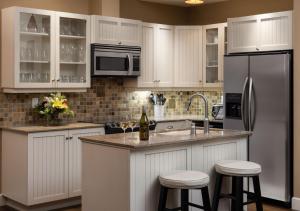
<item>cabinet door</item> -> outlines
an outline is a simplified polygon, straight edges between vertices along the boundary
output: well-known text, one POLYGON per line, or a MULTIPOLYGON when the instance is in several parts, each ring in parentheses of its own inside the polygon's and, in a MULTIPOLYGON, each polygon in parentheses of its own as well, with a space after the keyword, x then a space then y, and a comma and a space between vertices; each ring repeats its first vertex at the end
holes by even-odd
POLYGON ((68 131, 61 131, 59 132, 48 132, 29 134, 28 159, 28 195, 29 205, 31 205, 53 201, 64 199, 68 198, 68 144, 66 139, 68 136, 68 131))
POLYGON ((125 19, 120 19, 120 32, 119 34, 120 44, 124 45, 135 46, 141 46, 142 42, 142 23, 141 21, 125 19))
POLYGON ((173 26, 165 25, 157 25, 156 39, 155 44, 155 55, 156 53, 155 62, 155 78, 157 82, 159 87, 172 87, 173 85, 174 69, 173 70, 174 64, 173 66, 174 50, 174 28, 173 26))
POLYGON ((175 66, 174 87, 200 87, 202 84, 202 27, 198 26, 193 26, 189 27, 183 26, 179 26, 175 28, 175 66))
MULTIPOLYGON (((52 82, 55 72, 55 43, 54 45, 55 37, 55 12, 50 11, 22 8, 17 8, 15 12, 16 18, 16 23, 10 23, 16 25, 16 30, 15 34, 10 36, 15 36, 15 59, 14 63, 16 72, 15 77, 15 88, 51 88, 55 85, 52 82)), ((9 47, 13 49, 13 46, 9 47)), ((7 38, 8 39, 14 39, 12 38, 7 38)), ((5 59, 4 55, 3 59, 5 59)))
POLYGON ((142 55, 141 54, 142 60, 142 66, 141 75, 138 79, 138 87, 154 87, 155 85, 155 75, 154 71, 155 71, 154 65, 155 59, 155 30, 156 32, 155 24, 152 24, 144 23, 142 32, 143 36, 143 40, 142 55))
POLYGON ((92 18, 92 32, 91 41, 92 43, 111 44, 119 44, 120 40, 119 41, 120 25, 120 19, 118 18, 99 16, 93 15, 92 18))
POLYGON ((224 39, 225 30, 224 32, 225 24, 215 24, 213 25, 207 25, 203 27, 203 44, 204 42, 203 51, 203 65, 204 87, 220 87, 222 83, 223 77, 223 69, 224 51, 225 43, 224 39))
POLYGON ((68 187, 69 197, 73 197, 80 196, 81 194, 81 172, 82 168, 81 161, 82 158, 81 153, 81 141, 78 137, 87 136, 101 135, 105 134, 103 128, 97 128, 93 129, 89 129, 71 130, 69 132, 69 140, 68 144, 69 150, 68 161, 69 165, 68 166, 69 170, 68 187))
POLYGON ((259 34, 259 16, 247 16, 249 17, 233 18, 228 19, 228 34, 229 50, 228 48, 229 53, 246 52, 253 52, 259 50, 258 48, 259 34))
POLYGON ((68 13, 57 13, 56 18, 56 33, 56 76, 57 88, 90 88, 90 17, 85 15, 74 14, 68 13))
POLYGON ((260 15, 260 23, 259 38, 260 42, 259 45, 259 49, 262 51, 266 51, 281 50, 292 49, 292 11, 287 11, 289 12, 283 12, 275 13, 260 15))

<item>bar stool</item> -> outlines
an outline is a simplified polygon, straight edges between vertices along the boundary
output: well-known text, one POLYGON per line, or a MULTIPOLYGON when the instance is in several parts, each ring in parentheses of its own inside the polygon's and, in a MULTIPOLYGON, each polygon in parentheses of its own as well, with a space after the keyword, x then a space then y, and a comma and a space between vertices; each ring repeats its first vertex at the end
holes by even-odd
POLYGON ((213 200, 212 211, 218 211, 219 200, 222 198, 228 198, 232 200, 231 207, 231 211, 243 211, 243 206, 252 203, 256 203, 257 211, 263 211, 263 207, 262 205, 260 184, 258 175, 262 172, 260 165, 252 162, 245 161, 227 160, 219 161, 215 164, 216 176, 216 181, 213 200), (228 177, 232 177, 232 194, 221 194, 222 181, 224 176, 228 177), (253 179, 254 190, 254 194, 244 191, 243 186, 243 177, 249 177, 253 179), (243 193, 245 193, 249 196, 250 194, 253 195, 254 200, 250 200, 244 203, 243 200, 243 193))
POLYGON ((159 176, 159 180, 161 185, 160 192, 160 196, 159 200, 158 211, 178 210, 185 211, 189 211, 189 206, 205 210, 206 211, 211 211, 211 207, 210 203, 208 187, 209 181, 209 176, 203 172, 195 171, 175 171, 170 173, 164 174, 159 176), (181 189, 181 207, 170 209, 166 208, 167 196, 169 189, 181 189), (192 203, 189 202, 189 189, 200 189, 202 194, 203 206, 192 203))

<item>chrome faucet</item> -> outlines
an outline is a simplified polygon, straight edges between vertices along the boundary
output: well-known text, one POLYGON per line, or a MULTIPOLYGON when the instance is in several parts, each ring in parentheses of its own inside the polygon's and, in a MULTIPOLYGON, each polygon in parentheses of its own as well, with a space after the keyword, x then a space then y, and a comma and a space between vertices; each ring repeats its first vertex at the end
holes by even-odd
POLYGON ((209 125, 208 110, 208 102, 207 98, 203 95, 199 93, 195 93, 197 94, 192 95, 189 102, 187 109, 187 111, 189 111, 193 98, 196 98, 194 97, 198 96, 204 101, 205 105, 205 112, 204 127, 204 133, 207 134, 209 133, 209 125))

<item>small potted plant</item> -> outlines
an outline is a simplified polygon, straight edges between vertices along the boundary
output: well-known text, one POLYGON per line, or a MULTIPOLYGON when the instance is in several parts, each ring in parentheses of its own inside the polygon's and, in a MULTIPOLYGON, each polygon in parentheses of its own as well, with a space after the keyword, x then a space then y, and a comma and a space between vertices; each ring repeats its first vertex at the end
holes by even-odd
POLYGON ((43 97, 35 108, 39 115, 45 118, 46 118, 47 126, 51 126, 60 125, 61 123, 60 114, 65 116, 69 116, 73 117, 74 113, 70 108, 68 104, 68 102, 65 96, 64 96, 59 93, 53 93, 48 96, 43 97))

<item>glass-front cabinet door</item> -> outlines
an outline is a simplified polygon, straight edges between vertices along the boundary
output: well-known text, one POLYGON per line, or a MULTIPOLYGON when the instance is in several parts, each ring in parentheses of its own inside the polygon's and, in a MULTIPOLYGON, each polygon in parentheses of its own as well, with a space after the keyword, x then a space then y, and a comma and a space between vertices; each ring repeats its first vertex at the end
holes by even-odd
POLYGON ((90 40, 90 20, 89 16, 75 14, 65 13, 57 13, 57 31, 59 32, 57 36, 57 45, 56 52, 57 56, 56 75, 57 84, 58 88, 81 88, 90 86, 90 40))
POLYGON ((16 76, 15 74, 16 86, 19 88, 48 88, 53 87, 53 82, 55 73, 54 70, 55 66, 54 61, 55 56, 54 47, 54 25, 55 13, 49 11, 30 9, 25 9, 25 8, 16 13, 18 22, 16 25, 17 29, 16 47, 16 52, 20 52, 15 54, 16 60, 16 76))
POLYGON ((226 24, 216 24, 212 25, 208 25, 203 27, 203 40, 204 42, 203 63, 204 87, 221 87, 223 80, 223 64, 225 52, 225 28, 226 24))

